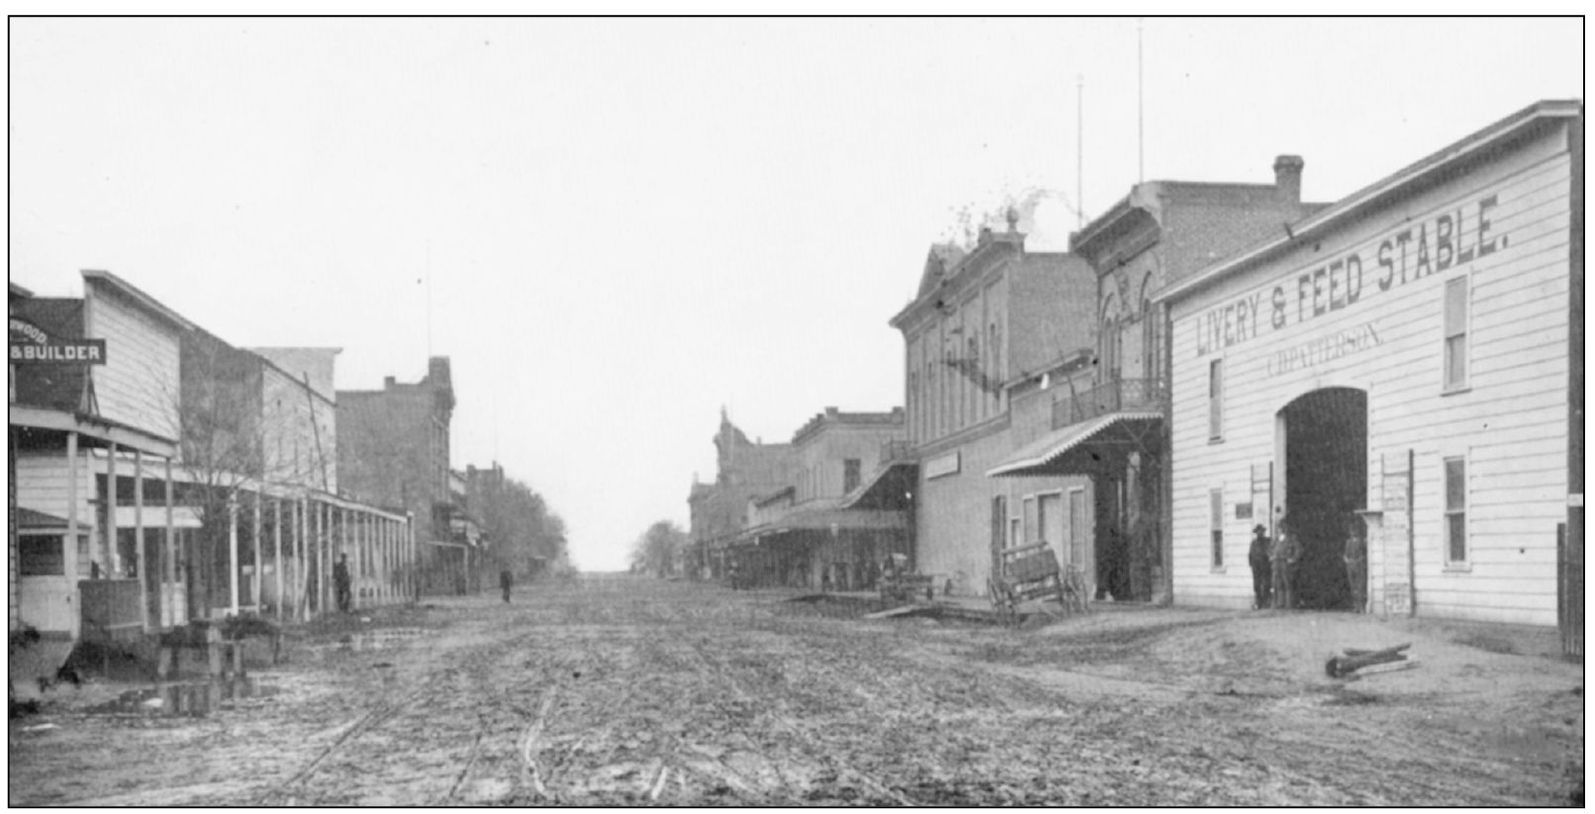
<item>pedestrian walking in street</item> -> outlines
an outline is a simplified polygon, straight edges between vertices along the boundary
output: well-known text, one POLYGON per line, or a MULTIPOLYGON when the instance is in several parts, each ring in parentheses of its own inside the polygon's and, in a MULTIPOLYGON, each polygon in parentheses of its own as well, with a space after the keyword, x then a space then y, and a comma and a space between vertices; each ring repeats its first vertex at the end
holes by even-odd
POLYGON ((1297 562, 1300 556, 1300 543, 1288 515, 1280 510, 1276 527, 1276 533, 1270 553, 1272 573, 1273 607, 1283 609, 1291 609, 1294 603, 1293 581, 1297 562))
POLYGON ((1272 573, 1269 548, 1273 544, 1264 525, 1259 524, 1254 527, 1254 536, 1251 541, 1248 558, 1252 574, 1254 593, 1254 601, 1253 610, 1269 608, 1271 593, 1272 573))
POLYGON ((351 610, 351 577, 347 563, 347 555, 340 553, 338 561, 335 565, 333 575, 337 606, 340 611, 346 613, 351 610))
POLYGON ((502 593, 504 603, 510 602, 510 598, 513 580, 511 569, 505 568, 500 570, 500 582, 502 593))
POLYGON ((1366 541, 1366 532, 1363 519, 1353 514, 1348 521, 1347 538, 1343 555, 1351 596, 1353 613, 1362 613, 1366 611, 1367 550, 1366 541))

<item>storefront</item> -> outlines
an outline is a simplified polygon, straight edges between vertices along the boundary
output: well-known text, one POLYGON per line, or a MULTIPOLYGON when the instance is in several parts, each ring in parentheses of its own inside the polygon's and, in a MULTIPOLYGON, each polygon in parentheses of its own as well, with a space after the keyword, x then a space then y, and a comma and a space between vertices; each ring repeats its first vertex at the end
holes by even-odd
POLYGON ((1249 607, 1253 600, 1247 545, 1258 525, 1271 537, 1287 526, 1302 548, 1292 574, 1295 607, 1550 625, 1558 622, 1560 561, 1582 546, 1582 107, 1577 102, 1545 102, 1529 107, 1285 229, 1278 236, 1158 292, 1170 315, 1174 595, 1180 603, 1249 607))

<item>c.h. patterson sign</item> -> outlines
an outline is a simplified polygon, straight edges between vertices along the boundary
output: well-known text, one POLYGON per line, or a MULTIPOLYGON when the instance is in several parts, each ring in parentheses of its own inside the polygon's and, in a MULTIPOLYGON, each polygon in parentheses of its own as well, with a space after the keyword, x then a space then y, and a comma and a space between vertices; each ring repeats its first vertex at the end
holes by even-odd
POLYGON ((28 321, 15 317, 9 317, 9 362, 15 364, 106 364, 106 343, 104 339, 52 338, 42 329, 28 321))

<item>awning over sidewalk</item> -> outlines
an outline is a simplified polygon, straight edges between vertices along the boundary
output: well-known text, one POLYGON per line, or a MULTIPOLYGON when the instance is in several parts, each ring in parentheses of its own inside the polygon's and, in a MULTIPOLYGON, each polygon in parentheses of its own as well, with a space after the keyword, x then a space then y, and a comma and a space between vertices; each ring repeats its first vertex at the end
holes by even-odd
POLYGON ((1020 449, 1001 464, 985 473, 989 477, 1088 473, 1093 467, 1089 449, 1102 444, 1143 445, 1149 432, 1158 426, 1163 416, 1157 412, 1126 411, 1107 414, 1057 430, 1020 449))
POLYGON ((796 531, 830 531, 833 527, 838 531, 902 530, 907 528, 907 522, 902 512, 860 509, 830 509, 798 510, 774 522, 746 529, 738 537, 735 543, 742 544, 752 543, 757 538, 784 534, 796 531))
POLYGON ((179 446, 175 440, 119 422, 96 416, 22 404, 9 404, 8 409, 8 424, 13 427, 50 433, 76 432, 80 437, 80 445, 86 448, 106 445, 112 443, 128 449, 134 449, 163 458, 176 458, 179 446))
POLYGON ((47 513, 19 506, 14 509, 13 520, 15 527, 20 530, 65 530, 68 526, 68 520, 47 513))
POLYGON ((910 461, 898 461, 879 468, 869 480, 843 497, 839 505, 841 509, 902 510, 909 508, 911 504, 908 493, 913 487, 917 479, 918 464, 910 461))

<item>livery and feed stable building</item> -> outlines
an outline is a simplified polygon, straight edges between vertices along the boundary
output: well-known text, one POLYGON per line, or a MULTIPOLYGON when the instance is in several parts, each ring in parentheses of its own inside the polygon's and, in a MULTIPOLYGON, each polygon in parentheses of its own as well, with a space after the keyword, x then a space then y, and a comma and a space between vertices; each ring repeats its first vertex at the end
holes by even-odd
POLYGON ((1253 600, 1247 545, 1257 525, 1273 536, 1284 522, 1304 547, 1293 576, 1294 606, 1549 626, 1581 618, 1582 586, 1558 578, 1582 573, 1582 379, 1583 164, 1581 103, 1553 101, 1532 105, 1298 222, 1258 245, 1164 288, 1158 295, 1170 314, 1174 592, 1180 603, 1249 606, 1253 600))

